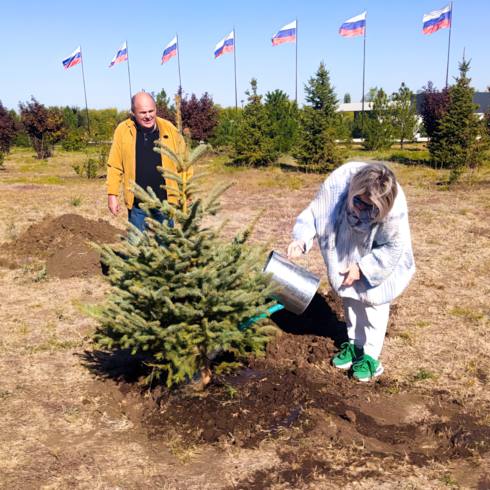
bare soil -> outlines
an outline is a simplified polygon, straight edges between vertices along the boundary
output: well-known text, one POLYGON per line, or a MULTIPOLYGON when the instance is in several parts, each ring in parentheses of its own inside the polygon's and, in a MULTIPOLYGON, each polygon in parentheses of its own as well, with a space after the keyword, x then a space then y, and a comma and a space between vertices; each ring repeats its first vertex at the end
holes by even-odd
MULTIPOLYGON (((116 242, 122 231, 103 220, 91 220, 77 214, 70 213, 55 217, 47 216, 39 223, 32 224, 20 237, 13 241, 2 244, 1 251, 10 255, 10 267, 37 259, 45 262, 46 271, 49 276, 61 278, 80 277, 92 275, 101 271, 100 256, 90 243, 102 244, 116 242)), ((4 263, 9 264, 9 258, 4 258, 4 263)))

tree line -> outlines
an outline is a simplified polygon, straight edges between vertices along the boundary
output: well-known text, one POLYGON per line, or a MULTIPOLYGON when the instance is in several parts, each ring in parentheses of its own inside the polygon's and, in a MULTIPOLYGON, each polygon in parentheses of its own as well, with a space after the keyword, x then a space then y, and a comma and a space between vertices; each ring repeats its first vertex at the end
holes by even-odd
MULTIPOLYGON (((235 163, 252 166, 266 166, 276 161, 280 155, 289 154, 301 165, 323 170, 337 166, 345 160, 353 138, 361 138, 365 150, 381 150, 390 148, 397 141, 403 150, 405 144, 413 140, 417 132, 427 135, 431 162, 439 167, 452 169, 452 179, 456 180, 465 168, 476 168, 482 161, 490 132, 490 110, 481 121, 474 112, 473 93, 468 75, 470 64, 464 59, 460 64, 460 72, 453 85, 439 91, 430 81, 422 90, 421 125, 416 112, 414 94, 403 82, 397 92, 388 95, 382 88, 371 88, 366 96, 372 107, 363 114, 338 112, 339 100, 330 79, 330 75, 323 62, 305 85, 305 105, 300 108, 281 90, 274 90, 260 96, 256 78, 251 80, 245 105, 239 109, 219 107, 207 92, 199 97, 193 94, 180 98, 180 113, 164 90, 154 94, 158 115, 180 125, 194 144, 204 141, 211 143, 216 149, 226 152, 235 163)), ((89 143, 110 142, 115 126, 128 116, 128 112, 114 109, 92 110, 86 111, 76 107, 46 107, 33 97, 29 101, 19 104, 19 112, 8 110, 0 103, 0 163, 12 145, 32 146, 40 160, 51 156, 55 144, 60 143, 65 150, 81 150, 89 143)), ((344 102, 350 102, 350 95, 345 93, 344 102)))

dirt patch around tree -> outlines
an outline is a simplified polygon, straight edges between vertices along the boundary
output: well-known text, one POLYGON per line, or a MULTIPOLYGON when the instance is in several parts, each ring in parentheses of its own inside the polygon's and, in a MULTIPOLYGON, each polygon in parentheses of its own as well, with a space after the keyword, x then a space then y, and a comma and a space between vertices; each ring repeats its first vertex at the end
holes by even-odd
POLYGON ((3 244, 1 250, 7 256, 3 258, 2 264, 12 267, 18 267, 34 261, 40 261, 45 262, 47 276, 62 278, 83 277, 101 272, 100 258, 99 254, 89 243, 95 243, 100 244, 117 242, 122 232, 103 219, 91 220, 77 214, 65 214, 57 217, 47 216, 40 222, 32 225, 14 241, 3 244))
POLYGON ((340 306, 334 297, 317 295, 312 304, 302 316, 296 316, 283 311, 272 316, 282 332, 269 344, 265 358, 251 360, 238 372, 216 378, 204 393, 194 393, 187 387, 171 391, 161 388, 141 392, 137 382, 141 374, 137 360, 125 357, 94 355, 85 357, 89 366, 115 387, 113 380, 117 380, 118 403, 125 416, 141 426, 151 440, 177 441, 182 448, 203 446, 257 448, 267 441, 280 441, 279 464, 268 470, 259 470, 243 479, 234 488, 260 489, 283 483, 297 487, 323 478, 353 481, 357 478, 381 477, 383 471, 396 470, 402 462, 407 467, 423 467, 431 462, 452 463, 490 452, 490 428, 484 419, 489 407, 467 408, 445 391, 428 393, 390 379, 389 372, 375 382, 367 384, 357 383, 345 373, 330 367, 329 360, 345 337, 345 325, 339 320, 340 306), (342 454, 342 465, 337 465, 324 451, 326 447, 338 449, 342 454))

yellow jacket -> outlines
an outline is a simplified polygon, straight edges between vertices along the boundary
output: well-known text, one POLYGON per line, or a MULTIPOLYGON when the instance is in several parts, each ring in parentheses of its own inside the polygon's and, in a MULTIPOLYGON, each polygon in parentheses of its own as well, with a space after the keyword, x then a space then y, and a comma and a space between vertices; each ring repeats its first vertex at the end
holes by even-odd
MULTIPOLYGON (((127 119, 120 123, 116 129, 108 159, 107 172, 107 193, 110 195, 119 195, 120 186, 122 181, 124 186, 124 197, 125 203, 128 209, 132 209, 134 200, 133 186, 135 182, 136 174, 136 127, 135 122, 131 119, 127 119)), ((162 142, 177 154, 182 154, 186 151, 184 139, 172 123, 157 116, 156 121, 159 129, 160 141, 162 142)), ((163 169, 176 173, 177 171, 175 164, 170 158, 162 155, 162 165, 163 169)), ((177 204, 178 200, 178 194, 174 193, 167 189, 167 198, 170 203, 177 204)), ((172 179, 165 179, 165 184, 172 189, 177 189, 177 182, 172 179)))

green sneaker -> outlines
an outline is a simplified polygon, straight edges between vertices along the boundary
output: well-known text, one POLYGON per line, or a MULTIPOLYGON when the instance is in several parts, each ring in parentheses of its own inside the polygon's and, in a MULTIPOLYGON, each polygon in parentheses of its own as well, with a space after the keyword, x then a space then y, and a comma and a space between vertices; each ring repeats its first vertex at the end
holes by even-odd
POLYGON ((382 374, 384 369, 380 361, 377 360, 366 354, 364 354, 361 358, 354 362, 352 367, 352 371, 353 377, 359 381, 366 382, 382 374))
POLYGON ((349 369, 356 360, 362 356, 362 349, 349 342, 345 342, 341 344, 341 349, 332 359, 332 363, 334 367, 341 369, 349 369))

